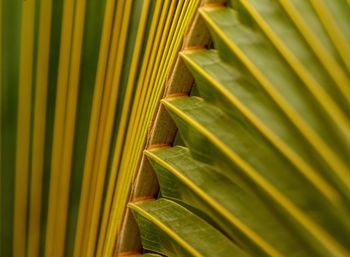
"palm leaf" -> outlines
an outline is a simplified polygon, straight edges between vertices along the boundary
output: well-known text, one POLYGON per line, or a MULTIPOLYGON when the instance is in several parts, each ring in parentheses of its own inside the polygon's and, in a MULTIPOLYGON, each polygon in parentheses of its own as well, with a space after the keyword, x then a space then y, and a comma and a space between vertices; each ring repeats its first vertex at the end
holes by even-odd
MULTIPOLYGON (((161 196, 172 199, 202 211, 199 214, 220 228, 230 238, 236 242, 244 249, 252 255, 263 256, 281 256, 289 254, 295 249, 304 249, 298 241, 288 231, 284 231, 282 223, 277 219, 271 218, 276 215, 265 207, 256 197, 240 187, 225 176, 212 169, 212 167, 196 161, 191 156, 188 149, 183 147, 176 146, 171 148, 167 148, 148 151, 146 153, 156 172, 161 186, 161 196)), ((304 254, 300 251, 296 251, 294 254, 300 256, 304 254)), ((310 253, 305 253, 305 256, 310 255, 310 253)))
POLYGON ((164 1, 120 0, 2 0, 0 6, 0 256, 31 257, 194 256, 350 256, 350 155, 350 60, 350 6, 347 0, 313 0, 307 1, 285 0, 168 0, 164 1))
MULTIPOLYGON (((216 194, 226 200, 236 194, 232 185, 236 185, 248 195, 253 195, 267 207, 267 211, 283 220, 283 226, 277 230, 285 236, 295 235, 303 246, 301 251, 290 251, 287 246, 282 253, 275 250, 279 242, 270 241, 271 248, 259 248, 270 256, 299 254, 325 256, 341 254, 345 256, 349 254, 346 240, 349 230, 347 218, 348 208, 348 168, 348 101, 347 76, 337 55, 315 55, 307 42, 294 26, 293 22, 283 15, 283 6, 267 1, 242 1, 232 3, 236 10, 227 7, 209 6, 199 9, 210 30, 216 50, 187 50, 181 54, 196 81, 200 97, 167 97, 162 102, 175 122, 184 142, 192 154, 185 156, 183 148, 153 150, 145 152, 156 171, 160 184, 162 196, 179 201, 193 212, 219 227, 245 250, 259 256, 252 245, 267 240, 263 229, 256 233, 258 241, 231 233, 237 228, 237 224, 224 222, 221 210, 227 206, 224 200, 214 206, 213 200, 207 194, 216 194), (320 60, 325 56, 336 59, 339 64, 337 72, 328 68, 320 60), (212 178, 217 171, 221 179, 212 178), (219 181, 215 186, 209 183, 219 181), (210 181, 206 186, 202 181, 210 181)), ((231 203, 239 205, 239 200, 232 198, 231 203)))
MULTIPOLYGON (((256 81, 243 69, 236 69, 226 64, 220 59, 216 50, 204 51, 187 51, 180 53, 193 73, 197 83, 200 94, 205 100, 221 107, 227 113, 233 117, 238 117, 243 120, 247 120, 268 140, 305 176, 328 198, 336 204, 340 199, 339 193, 325 179, 329 181, 334 180, 334 184, 338 183, 338 187, 344 188, 343 182, 333 177, 333 173, 317 160, 317 155, 312 154, 312 149, 308 146, 304 140, 297 140, 300 136, 293 126, 278 108, 261 89, 256 81), (323 178, 317 173, 322 171, 323 178), (238 111, 232 111, 233 108, 238 111)), ((346 202, 348 197, 343 200, 346 202)))
POLYGON ((184 208, 177 204, 168 200, 162 199, 150 203, 130 204, 135 216, 141 227, 141 234, 144 247, 151 250, 170 256, 184 256, 188 255, 193 256, 232 256, 233 253, 236 256, 246 256, 241 250, 216 230, 205 222, 184 208), (194 238, 193 234, 198 234, 194 238))

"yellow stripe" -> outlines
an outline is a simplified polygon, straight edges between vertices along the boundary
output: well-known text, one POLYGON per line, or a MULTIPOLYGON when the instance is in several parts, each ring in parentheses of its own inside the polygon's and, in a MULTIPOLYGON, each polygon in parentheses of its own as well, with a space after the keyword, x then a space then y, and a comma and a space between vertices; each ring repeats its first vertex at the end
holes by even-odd
MULTIPOLYGON (((122 61, 124 57, 124 53, 131 14, 131 2, 127 2, 117 6, 117 11, 119 15, 115 21, 115 27, 116 29, 112 41, 115 41, 110 45, 118 45, 112 55, 112 66, 108 67, 106 86, 107 89, 104 94, 106 101, 104 101, 102 109, 102 115, 100 123, 101 128, 98 138, 98 146, 97 150, 99 154, 95 160, 94 165, 95 174, 93 190, 93 194, 90 195, 91 203, 89 207, 89 218, 87 228, 90 230, 93 220, 93 204, 92 200, 95 198, 97 186, 98 173, 98 169, 101 164, 105 165, 106 159, 110 149, 110 139, 112 135, 112 130, 119 92, 122 67, 122 61)), ((90 234, 86 232, 85 241, 88 243, 90 234)), ((88 250, 88 245, 84 249, 86 254, 88 250)))
MULTIPOLYGON (((130 175, 125 178, 124 182, 125 186, 130 184, 130 180, 133 175, 130 173, 134 173, 133 164, 135 159, 138 161, 140 157, 145 139, 146 137, 138 135, 137 131, 144 127, 143 125, 147 123, 143 117, 149 113, 149 106, 151 106, 154 100, 150 96, 154 94, 159 86, 157 82, 162 76, 164 69, 164 60, 168 52, 167 42, 174 42, 175 28, 179 26, 178 24, 182 24, 181 16, 186 8, 186 2, 183 7, 183 1, 179 1, 177 7, 174 17, 174 20, 172 20, 169 34, 165 37, 162 38, 163 40, 160 45, 160 49, 164 49, 159 56, 158 63, 156 61, 155 69, 152 74, 151 81, 147 85, 146 89, 142 92, 139 91, 140 94, 135 98, 135 103, 139 103, 134 106, 131 116, 131 120, 129 123, 129 130, 127 135, 126 144, 126 148, 123 153, 123 162, 120 169, 122 172, 127 170, 133 172, 128 172, 130 175), (134 144, 139 141, 142 140, 142 144, 141 148, 134 144), (137 113, 138 109, 143 110, 143 113, 138 112, 137 113), (135 147, 139 147, 136 150, 135 147)), ((129 186, 126 186, 126 191, 129 191, 129 186)), ((125 206, 120 206, 120 212, 125 206)))
POLYGON ((314 148, 324 159, 337 175, 341 180, 343 180, 348 189, 350 189, 350 178, 348 175, 348 171, 347 167, 319 136, 308 125, 298 114, 283 98, 273 87, 271 83, 264 75, 239 48, 239 47, 229 40, 226 36, 221 30, 210 18, 206 13, 205 9, 201 7, 200 12, 204 18, 207 22, 226 43, 227 45, 236 55, 243 63, 271 97, 280 108, 285 114, 294 124, 298 129, 310 143, 314 148))
POLYGON ((54 257, 56 250, 64 244, 64 242, 55 242, 55 233, 58 207, 58 203, 60 198, 60 194, 59 190, 61 178, 60 174, 61 172, 61 167, 65 119, 69 70, 69 66, 71 53, 71 45, 73 26, 74 8, 75 0, 65 0, 63 6, 63 12, 61 36, 59 60, 57 85, 56 96, 55 116, 54 123, 53 141, 52 150, 51 168, 50 179, 50 188, 48 205, 48 214, 46 234, 45 255, 54 257))
POLYGON ((331 253, 335 255, 335 256, 341 254, 345 256, 349 255, 346 249, 335 240, 329 234, 316 224, 301 210, 281 192, 262 177, 258 171, 233 151, 205 127, 195 120, 188 116, 169 101, 164 98, 161 102, 169 109, 190 125, 215 145, 224 154, 229 158, 231 162, 238 166, 242 171, 268 195, 288 213, 316 239, 331 253))
MULTIPOLYGON (((111 206, 111 201, 113 193, 111 188, 114 188, 114 183, 116 183, 117 170, 112 168, 108 185, 107 200, 106 198, 102 222, 102 227, 100 232, 98 248, 98 252, 97 256, 101 256, 102 252, 102 248, 105 241, 107 226, 109 219, 110 210, 111 206)), ((153 19, 149 34, 145 53, 144 58, 147 60, 153 45, 152 39, 153 39, 157 23, 159 16, 161 5, 161 1, 158 1, 156 5, 155 10, 153 15, 153 19)), ((139 77, 139 82, 137 88, 139 88, 140 82, 144 79, 146 69, 147 71, 151 67, 147 65, 143 65, 139 77)), ((114 163, 116 163, 114 158, 114 163)))
MULTIPOLYGON (((176 22, 178 25, 175 31, 175 40, 171 40, 171 45, 167 48, 169 53, 167 54, 164 62, 165 64, 157 77, 157 82, 155 82, 155 88, 151 91, 148 92, 147 99, 151 99, 147 102, 151 103, 146 107, 146 111, 142 113, 146 114, 142 116, 142 124, 140 127, 138 120, 133 126, 138 130, 135 133, 136 142, 134 144, 134 148, 130 151, 132 158, 131 165, 125 170, 136 170, 140 156, 144 147, 147 129, 154 115, 155 110, 158 105, 162 90, 163 90, 165 81, 169 71, 178 53, 179 46, 183 38, 184 33, 189 23, 198 7, 199 1, 192 1, 189 7, 185 4, 183 8, 182 14, 179 22, 176 22)), ((140 114, 136 114, 137 117, 141 116, 140 114)), ((145 108, 140 109, 142 112, 145 108)), ((129 179, 131 180, 131 176, 129 179)))
MULTIPOLYGON (((179 38, 182 38, 179 33, 179 28, 183 28, 185 26, 184 19, 186 15, 190 12, 190 8, 188 8, 189 2, 182 3, 179 3, 177 7, 182 6, 181 8, 177 8, 178 12, 176 13, 172 22, 171 28, 168 36, 164 38, 164 47, 163 54, 159 60, 159 66, 157 65, 158 69, 152 73, 152 78, 149 84, 150 86, 140 100, 141 104, 132 111, 137 112, 131 115, 137 119, 131 125, 132 130, 129 136, 134 139, 131 146, 125 154, 125 156, 130 156, 130 160, 127 167, 124 167, 124 170, 130 170, 135 171, 145 143, 146 137, 147 127, 150 121, 147 117, 151 117, 154 115, 155 105, 159 105, 160 93, 160 89, 164 89, 165 75, 167 74, 169 66, 169 52, 173 52, 177 53, 178 49, 177 43, 179 38)), ((130 182, 131 176, 125 180, 130 182)), ((192 5, 197 1, 192 1, 192 5)))
POLYGON ((341 67, 336 61, 328 52, 322 43, 318 40, 317 36, 314 32, 303 19, 303 18, 293 4, 292 1, 284 0, 279 0, 281 5, 294 23, 309 45, 324 67, 328 72, 336 83, 337 87, 341 91, 348 101, 350 101, 350 93, 349 88, 350 82, 347 76, 341 67))
MULTIPOLYGON (((117 18, 115 21, 115 29, 113 35, 111 46, 116 45, 114 50, 112 46, 112 51, 110 65, 107 70, 106 89, 104 93, 104 100, 102 108, 99 133, 98 137, 97 152, 99 153, 96 157, 94 163, 94 170, 97 170, 100 164, 102 156, 102 149, 110 146, 108 141, 108 146, 104 145, 104 134, 107 133, 111 136, 112 117, 114 118, 115 111, 119 92, 120 84, 119 82, 121 69, 120 63, 124 55, 124 49, 127 37, 126 32, 129 25, 129 20, 131 12, 131 7, 130 2, 124 7, 124 2, 117 5, 117 18)), ((94 199, 97 185, 97 178, 98 172, 94 172, 93 186, 90 186, 90 200, 94 199)), ((86 226, 87 231, 89 231, 92 223, 92 216, 93 208, 91 202, 89 206, 88 218, 86 226)), ((84 242, 88 243, 89 233, 85 233, 84 242)), ((87 252, 88 246, 84 247, 84 255, 87 252)))
MULTIPOLYGON (((162 63, 165 63, 157 73, 157 82, 150 82, 150 85, 155 85, 153 89, 148 91, 147 94, 146 99, 151 99, 146 101, 147 105, 141 108, 146 117, 142 117, 141 122, 137 121, 134 126, 138 131, 132 134, 134 139, 135 137, 137 141, 133 143, 131 150, 129 148, 129 154, 132 153, 131 157, 131 161, 125 162, 127 164, 120 170, 132 171, 127 173, 125 177, 123 177, 118 187, 121 191, 117 191, 116 195, 119 196, 116 201, 119 202, 126 202, 126 195, 125 193, 129 191, 129 186, 122 191, 121 189, 121 185, 130 185, 132 177, 137 168, 138 163, 138 159, 141 155, 147 130, 146 130, 149 125, 150 120, 159 101, 161 91, 165 81, 165 77, 172 62, 168 60, 174 60, 180 43, 182 39, 183 32, 187 28, 187 24, 192 17, 197 6, 198 2, 193 1, 189 8, 186 3, 182 8, 179 20, 176 22, 172 21, 172 25, 179 24, 171 30, 171 36, 168 36, 168 40, 175 45, 167 48, 171 50, 170 55, 168 50, 164 50, 164 55, 162 59, 162 63), (176 37, 175 41, 172 37, 176 37)), ((120 208, 119 212, 122 212, 123 208, 120 208)), ((128 156, 127 152, 124 156, 128 156)))
MULTIPOLYGON (((157 55, 156 62, 154 66, 155 68, 152 73, 151 81, 146 84, 148 85, 145 91, 146 95, 147 93, 145 101, 147 98, 146 106, 143 106, 144 114, 147 114, 149 111, 149 106, 152 105, 152 99, 150 99, 150 94, 155 93, 158 86, 156 82, 158 78, 162 76, 164 60, 167 53, 167 42, 174 40, 174 32, 176 25, 180 23, 180 19, 183 8, 183 1, 179 1, 177 4, 175 14, 172 20, 168 19, 169 23, 170 29, 168 34, 163 34, 160 45, 159 50, 159 54, 157 55)), ((145 137, 139 138, 133 133, 132 126, 134 124, 130 124, 131 131, 128 131, 128 137, 126 141, 126 149, 124 150, 122 159, 123 161, 121 165, 120 171, 123 175, 120 180, 123 181, 120 185, 118 190, 123 186, 126 190, 116 194, 122 196, 118 198, 124 203, 118 206, 120 212, 122 213, 125 207, 126 195, 128 193, 130 184, 130 180, 133 175, 134 170, 130 170, 132 164, 131 159, 136 156, 139 158, 141 150, 140 148, 138 152, 129 153, 133 150, 135 140, 141 139, 143 142, 145 139, 145 137), (132 171, 130 172, 124 172, 126 171, 132 171)), ((142 128, 145 123, 145 120, 138 117, 140 121, 136 124, 139 124, 138 128, 142 128)), ((137 106, 136 104, 134 110, 137 110, 137 106)), ((144 102, 143 100, 140 101, 144 102)))
POLYGON ((318 14, 319 18, 323 24, 324 27, 328 33, 329 36, 333 42, 339 54, 342 58, 349 72, 350 70, 350 51, 349 42, 347 42, 347 39, 343 36, 342 32, 336 22, 332 16, 323 0, 311 0, 311 3, 317 14, 318 14))
MULTIPOLYGON (((150 86, 145 93, 147 94, 146 99, 146 107, 141 104, 135 107, 137 112, 137 107, 143 110, 143 114, 150 117, 150 111, 152 115, 160 97, 160 93, 163 87, 166 74, 171 63, 168 60, 174 60, 185 29, 187 24, 192 17, 196 6, 198 5, 198 1, 192 1, 189 9, 186 1, 184 6, 180 3, 178 4, 173 20, 168 21, 166 26, 171 26, 169 34, 161 39, 161 46, 156 48, 159 53, 164 53, 163 57, 158 54, 156 61, 155 67, 161 67, 157 69, 152 69, 151 81, 143 84, 150 86), (173 47, 166 44, 167 40, 175 45, 173 47), (169 50, 173 51, 171 55, 168 54, 169 50), (162 66, 158 65, 162 62, 162 66), (176 39, 173 39, 174 35, 176 39), (166 50, 160 50, 164 48, 166 50)), ((138 164, 137 159, 141 154, 144 144, 146 130, 146 126, 149 124, 149 120, 142 118, 135 122, 133 129, 137 128, 139 132, 128 132, 128 135, 135 140, 136 138, 136 143, 130 139, 126 141, 125 145, 128 146, 123 153, 123 162, 120 171, 121 175, 118 180, 115 194, 117 198, 113 201, 120 203, 111 211, 114 212, 113 221, 120 222, 114 225, 119 228, 127 197, 130 187, 131 180, 138 164)), ((116 229, 114 232, 116 237, 116 229)), ((143 102, 143 96, 141 100, 143 102)), ((135 117, 135 115, 130 116, 135 117)))
MULTIPOLYGON (((88 239, 88 249, 87 256, 93 257, 96 243, 97 231, 99 223, 99 218, 100 214, 102 197, 106 171, 109 153, 109 147, 102 147, 101 157, 102 157, 97 170, 98 175, 97 182, 97 187, 94 200, 93 198, 92 217, 92 225, 89 238, 88 239)), ((142 7, 142 11, 139 23, 141 24, 138 29, 134 53, 129 74, 127 90, 124 101, 128 102, 128 99, 131 98, 132 89, 134 82, 136 74, 136 70, 138 66, 140 52, 141 53, 143 38, 146 27, 150 2, 145 2, 142 7)), ((107 132, 104 132, 103 145, 110 145, 114 120, 114 115, 110 115, 107 126, 107 132)), ((123 106, 123 114, 127 114, 127 110, 126 106, 123 106)))
MULTIPOLYGON (((122 152, 121 147, 123 146, 124 136, 127 129, 127 124, 129 109, 132 102, 131 96, 134 89, 133 85, 139 60, 138 59, 140 53, 143 34, 145 29, 145 27, 140 26, 137 35, 136 44, 135 46, 136 52, 133 56, 128 79, 128 84, 126 87, 126 92, 123 100, 122 113, 119 125, 117 136, 117 145, 115 149, 115 153, 113 154, 118 154, 120 157, 122 152)), ((143 13, 141 17, 142 21, 140 21, 140 24, 145 23, 145 19, 147 18, 146 13, 143 13)), ((144 10, 148 10, 148 5, 144 10)))
POLYGON ((187 185, 191 190, 205 201, 205 203, 209 205, 216 210, 235 227, 236 227, 241 231, 257 245, 270 256, 284 256, 280 252, 267 242, 261 237, 253 230, 240 221, 241 220, 229 211, 218 202, 212 197, 204 191, 196 184, 191 180, 175 168, 154 154, 150 151, 145 151, 145 154, 152 159, 165 168, 174 175, 181 181, 187 185))
POLYGON ((100 122, 99 124, 104 86, 104 82, 106 74, 106 68, 108 64, 110 50, 109 49, 112 30, 113 18, 115 10, 115 0, 108 0, 106 3, 104 21, 103 25, 102 38, 100 46, 95 85, 91 115, 89 126, 89 131, 86 155, 84 165, 84 169, 82 187, 79 208, 76 233, 74 245, 74 257, 80 257, 82 250, 82 244, 85 248, 86 242, 82 240, 86 232, 85 222, 87 217, 90 191, 90 186, 93 169, 93 165, 95 157, 97 154, 96 150, 97 138, 100 122))
POLYGON ((28 0, 22 3, 21 41, 20 52, 20 69, 18 95, 18 106, 17 129, 16 156, 15 194, 13 246, 13 255, 17 257, 24 257, 26 249, 26 220, 28 203, 27 199, 28 189, 30 143, 31 111, 32 79, 33 62, 34 32, 35 0, 28 0))
POLYGON ((255 9, 247 0, 241 0, 242 4, 254 19, 263 31, 290 65, 304 83, 309 89, 331 119, 333 119, 335 125, 342 131, 344 135, 347 135, 350 129, 350 125, 349 121, 346 116, 338 106, 329 95, 325 92, 323 88, 308 71, 305 66, 301 63, 293 53, 284 43, 281 38, 276 35, 268 24, 255 9))
POLYGON ((178 50, 183 37, 184 32, 198 7, 199 1, 192 1, 190 7, 184 7, 185 13, 184 21, 178 22, 176 23, 180 25, 180 31, 176 32, 175 40, 171 40, 172 44, 169 48, 172 51, 166 55, 165 60, 166 65, 164 65, 162 71, 159 72, 160 76, 157 76, 157 81, 153 90, 148 92, 147 97, 148 101, 150 104, 144 108, 139 110, 144 110, 146 107, 146 111, 142 112, 146 115, 141 117, 143 122, 140 127, 138 121, 133 126, 137 128, 136 136, 133 137, 138 140, 134 143, 134 147, 131 151, 132 155, 132 159, 130 167, 127 167, 126 170, 136 170, 138 163, 138 159, 140 156, 144 147, 147 130, 155 111, 156 107, 158 106, 162 91, 164 87, 163 84, 164 84, 170 68, 174 61, 178 53, 178 50))
MULTIPOLYGON (((123 70, 123 61, 125 49, 124 49, 127 41, 128 27, 129 23, 122 22, 122 27, 121 38, 119 39, 120 45, 118 51, 115 69, 113 76, 113 83, 114 85, 118 84, 119 89, 120 85, 121 74, 123 70)), ((122 115, 120 121, 118 125, 117 140, 116 138, 117 144, 114 154, 120 155, 121 150, 120 149, 123 144, 124 133, 126 129, 125 127, 127 110, 131 102, 131 98, 130 93, 131 95, 132 88, 126 86, 126 92, 123 99, 122 111, 122 115)), ((130 3, 125 7, 128 9, 123 11, 127 13, 127 19, 130 23, 131 9, 131 2, 127 2, 130 3)), ((117 88, 114 88, 115 94, 116 95, 113 107, 112 111, 116 109, 117 101, 117 88)), ((110 119, 108 123, 112 122, 110 119)))
POLYGON ((187 251, 189 252, 191 256, 196 257, 201 257, 204 256, 200 253, 189 244, 172 230, 172 229, 168 227, 156 218, 141 208, 136 204, 130 202, 129 206, 154 224, 164 232, 171 238, 177 242, 180 245, 187 251))
MULTIPOLYGON (((108 90, 104 93, 104 97, 108 99, 104 101, 102 115, 103 113, 100 123, 104 124, 106 123, 106 116, 109 111, 115 111, 115 105, 113 109, 108 111, 111 92, 111 89, 113 81, 113 77, 116 65, 116 60, 120 50, 119 47, 119 40, 120 36, 123 17, 124 9, 124 1, 119 1, 116 11, 117 12, 114 27, 114 31, 111 45, 114 45, 118 47, 112 47, 108 66, 106 82, 106 86, 108 90)), ((104 217, 102 220, 102 228, 100 230, 99 238, 99 242, 104 241, 105 235, 105 230, 103 226, 105 223, 104 217)), ((99 247, 97 256, 101 256, 101 249, 99 247)), ((99 135, 99 142, 101 142, 103 134, 99 135)), ((104 130, 105 124, 101 129, 102 134, 104 130)), ((95 165, 97 165, 99 161, 95 161, 95 165)), ((119 88, 119 82, 116 86, 119 88)), ((116 100, 114 100, 114 104, 116 104, 116 100)), ((113 97, 117 98, 117 95, 113 97)), ((100 242, 98 246, 100 247, 100 242)), ((119 92, 115 93, 116 94, 119 92)))
POLYGON ((47 98, 48 76, 50 42, 50 39, 52 0, 47 0, 40 3, 40 20, 38 40, 38 51, 36 77, 36 82, 33 129, 33 135, 31 177, 30 209, 29 222, 28 249, 27 257, 37 257, 39 254, 39 247, 41 220, 41 206, 43 175, 45 130, 46 122, 46 104, 47 98))
POLYGON ((79 85, 81 56, 85 14, 85 10, 86 4, 85 0, 77 0, 75 11, 72 48, 68 85, 67 100, 65 114, 65 122, 63 144, 64 151, 62 153, 60 177, 60 192, 57 204, 57 212, 55 228, 56 233, 55 238, 55 251, 54 256, 59 257, 63 257, 64 255, 67 218, 68 213, 69 189, 71 173, 71 167, 74 137, 77 101, 79 85))
MULTIPOLYGON (((110 56, 109 58, 107 75, 106 82, 106 86, 108 90, 104 93, 104 97, 108 99, 104 101, 103 110, 103 116, 101 119, 100 124, 106 123, 106 115, 111 111, 115 110, 115 105, 112 110, 108 110, 109 106, 110 91, 112 86, 114 70, 115 70, 116 60, 119 49, 119 44, 118 44, 121 31, 122 19, 123 21, 124 6, 123 8, 124 2, 119 0, 116 10, 116 18, 114 22, 114 29, 112 41, 111 45, 118 46, 116 47, 112 47, 110 56)), ((105 237, 105 232, 107 224, 105 219, 105 212, 103 217, 101 221, 102 223, 99 235, 98 241, 98 247, 96 256, 101 256, 101 252, 102 250, 101 246, 103 244, 105 237)), ((99 137, 99 144, 101 144, 102 137, 105 125, 102 127, 100 125, 101 133, 102 133, 99 137)), ((95 161, 95 165, 97 165, 99 161, 95 161)), ((113 85, 119 87, 119 83, 117 85, 113 85)), ((116 105, 116 99, 114 103, 116 105)), ((102 213, 101 216, 102 218, 102 213)))
MULTIPOLYGON (((167 83, 164 81, 166 81, 168 74, 169 70, 174 63, 175 59, 178 55, 179 47, 183 38, 187 28, 190 22, 197 10, 200 1, 193 1, 191 6, 188 11, 187 15, 186 15, 184 24, 185 25, 181 26, 180 36, 177 36, 177 38, 173 46, 169 47, 173 50, 168 58, 167 67, 164 73, 163 74, 162 79, 157 83, 167 83)), ((152 112, 146 112, 147 118, 145 120, 150 121, 154 114, 153 114, 156 107, 159 103, 159 97, 163 88, 161 87, 157 87, 158 89, 155 94, 152 95, 153 99, 156 99, 150 102, 154 103, 151 107, 152 112)), ((144 125, 148 126, 148 123, 144 125)))
MULTIPOLYGON (((119 228, 121 221, 119 206, 122 203, 117 203, 119 196, 120 185, 125 186, 124 182, 118 174, 118 180, 114 177, 109 180, 113 181, 113 185, 109 185, 108 191, 111 195, 111 197, 115 197, 118 199, 113 199, 113 202, 110 211, 109 227, 107 231, 105 250, 104 249, 103 256, 108 257, 112 256, 113 251, 115 242, 117 237, 117 232, 119 228)), ((158 29, 157 34, 155 39, 152 53, 150 59, 152 64, 156 55, 162 53, 162 47, 158 46, 162 34, 167 33, 170 26, 172 15, 175 10, 176 6, 176 1, 170 1, 171 3, 170 9, 168 10, 169 1, 167 1, 165 5, 164 5, 159 24, 163 24, 165 18, 165 27, 158 29)), ((112 175, 117 176, 119 164, 122 154, 121 155, 122 142, 117 142, 116 149, 113 160, 112 165, 111 172, 115 174, 112 175)), ((150 75, 151 70, 155 71, 154 70, 155 65, 149 65, 145 80, 144 85, 149 85, 147 81, 150 75)), ((122 193, 125 195, 125 192, 122 193)))

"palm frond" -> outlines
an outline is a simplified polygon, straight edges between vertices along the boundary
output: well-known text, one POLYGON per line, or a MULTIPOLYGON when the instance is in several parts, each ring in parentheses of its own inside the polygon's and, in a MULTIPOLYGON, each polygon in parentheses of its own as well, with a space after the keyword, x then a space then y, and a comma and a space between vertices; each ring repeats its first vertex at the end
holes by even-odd
POLYGON ((278 0, 167 0, 163 1, 123 0, 2 0, 0 7, 0 256, 20 257, 205 256, 350 256, 350 115, 350 6, 348 0, 278 0))

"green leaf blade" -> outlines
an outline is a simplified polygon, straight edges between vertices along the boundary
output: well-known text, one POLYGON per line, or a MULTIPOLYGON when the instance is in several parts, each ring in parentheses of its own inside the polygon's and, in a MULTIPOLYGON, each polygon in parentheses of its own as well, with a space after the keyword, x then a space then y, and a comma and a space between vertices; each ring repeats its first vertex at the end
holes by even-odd
POLYGON ((146 202, 139 204, 129 204, 141 229, 141 236, 143 240, 144 248, 159 252, 168 256, 228 256, 246 256, 242 251, 215 229, 204 221, 179 205, 171 201, 163 199, 146 202), (146 230, 142 229, 144 225, 148 228, 146 230))

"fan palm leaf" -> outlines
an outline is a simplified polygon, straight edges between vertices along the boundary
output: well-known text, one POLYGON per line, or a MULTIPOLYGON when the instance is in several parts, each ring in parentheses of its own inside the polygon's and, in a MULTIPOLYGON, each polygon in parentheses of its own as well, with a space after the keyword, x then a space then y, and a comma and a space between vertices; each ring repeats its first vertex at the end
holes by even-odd
POLYGON ((167 0, 163 1, 123 0, 1 0, 0 8, 0 256, 15 257, 210 256, 350 256, 350 86, 350 3, 345 0, 200 0, 167 0))

